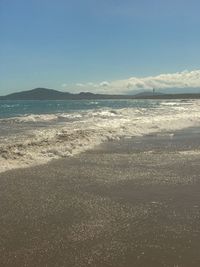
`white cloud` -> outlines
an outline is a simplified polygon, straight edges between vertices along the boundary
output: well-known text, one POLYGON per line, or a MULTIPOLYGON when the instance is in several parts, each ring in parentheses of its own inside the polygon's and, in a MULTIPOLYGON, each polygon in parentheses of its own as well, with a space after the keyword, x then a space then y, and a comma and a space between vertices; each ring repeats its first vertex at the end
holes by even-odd
POLYGON ((152 90, 153 88, 163 90, 161 89, 174 88, 200 87, 200 70, 196 70, 194 71, 186 71, 169 74, 161 74, 157 76, 152 76, 140 78, 134 77, 132 77, 126 80, 120 80, 112 82, 113 87, 119 90, 121 89, 121 92, 127 91, 132 91, 140 89, 148 90, 152 90))
POLYGON ((95 83, 91 82, 90 82, 86 83, 87 88, 88 87, 92 87, 96 88, 100 86, 99 85, 95 83))
POLYGON ((82 83, 77 83, 76 86, 79 87, 83 87, 86 86, 82 83))
POLYGON ((131 77, 127 79, 117 80, 112 81, 108 82, 109 81, 103 81, 99 83, 87 82, 89 83, 79 83, 72 87, 76 91, 80 91, 80 86, 82 91, 88 91, 102 93, 120 94, 132 92, 139 90, 151 90, 154 88, 160 90, 170 88, 181 88, 179 89, 188 88, 195 88, 200 87, 200 70, 186 71, 168 74, 161 74, 156 76, 140 77, 131 77))
POLYGON ((64 83, 60 86, 63 87, 64 87, 64 88, 68 86, 66 83, 64 83))
POLYGON ((99 85, 103 87, 105 87, 109 86, 110 83, 106 81, 104 81, 99 84, 99 85))

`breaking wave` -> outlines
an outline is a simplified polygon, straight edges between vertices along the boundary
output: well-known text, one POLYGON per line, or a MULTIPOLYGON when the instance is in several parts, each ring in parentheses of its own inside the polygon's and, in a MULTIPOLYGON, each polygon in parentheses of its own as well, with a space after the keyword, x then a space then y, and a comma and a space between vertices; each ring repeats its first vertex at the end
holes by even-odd
POLYGON ((0 172, 15 168, 31 166, 47 162, 51 160, 75 155, 81 152, 88 150, 101 143, 108 140, 116 140, 122 137, 129 137, 140 136, 152 133, 165 133, 189 127, 200 125, 200 101, 183 102, 177 101, 167 103, 163 101, 154 108, 128 108, 126 107, 118 109, 105 108, 72 112, 68 113, 42 114, 37 115, 31 114, 19 117, 14 117, 0 120, 1 133, 0 138, 0 172))

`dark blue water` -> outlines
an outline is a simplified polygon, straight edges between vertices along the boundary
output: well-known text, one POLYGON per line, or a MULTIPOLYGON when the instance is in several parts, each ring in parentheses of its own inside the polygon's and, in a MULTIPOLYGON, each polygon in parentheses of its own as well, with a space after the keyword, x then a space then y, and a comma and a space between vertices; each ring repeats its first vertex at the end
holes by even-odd
POLYGON ((26 115, 35 114, 45 114, 64 113, 68 113, 76 111, 91 110, 95 109, 108 108, 114 109, 129 108, 153 108, 159 106, 159 101, 145 100, 83 100, 79 101, 73 100, 66 100, 62 101, 57 101, 0 101, 0 118, 7 118, 26 115))

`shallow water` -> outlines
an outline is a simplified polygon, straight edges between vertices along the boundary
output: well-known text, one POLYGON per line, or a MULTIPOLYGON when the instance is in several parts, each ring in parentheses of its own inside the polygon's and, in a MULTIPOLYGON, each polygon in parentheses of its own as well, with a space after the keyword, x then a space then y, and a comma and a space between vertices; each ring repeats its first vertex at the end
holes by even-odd
POLYGON ((0 171, 44 163, 52 159, 75 155, 93 147, 107 140, 115 140, 124 137, 129 137, 140 136, 157 132, 171 132, 188 127, 199 126, 200 122, 200 100, 169 100, 165 101, 161 100, 93 100, 71 101, 0 101, 0 171))

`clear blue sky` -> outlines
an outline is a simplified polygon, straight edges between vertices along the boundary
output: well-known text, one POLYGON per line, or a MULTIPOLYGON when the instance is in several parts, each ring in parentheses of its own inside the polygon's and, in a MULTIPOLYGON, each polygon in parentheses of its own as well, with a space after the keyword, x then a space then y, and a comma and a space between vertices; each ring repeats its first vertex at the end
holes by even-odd
POLYGON ((108 81, 128 78, 132 76, 140 77, 142 76, 157 75, 161 73, 172 73, 177 71, 199 69, 200 59, 200 14, 200 0, 97 0, 0 0, 0 95, 14 91, 25 90, 40 86, 58 89, 62 88, 62 83, 67 83, 73 92, 73 84, 79 83, 108 81))

